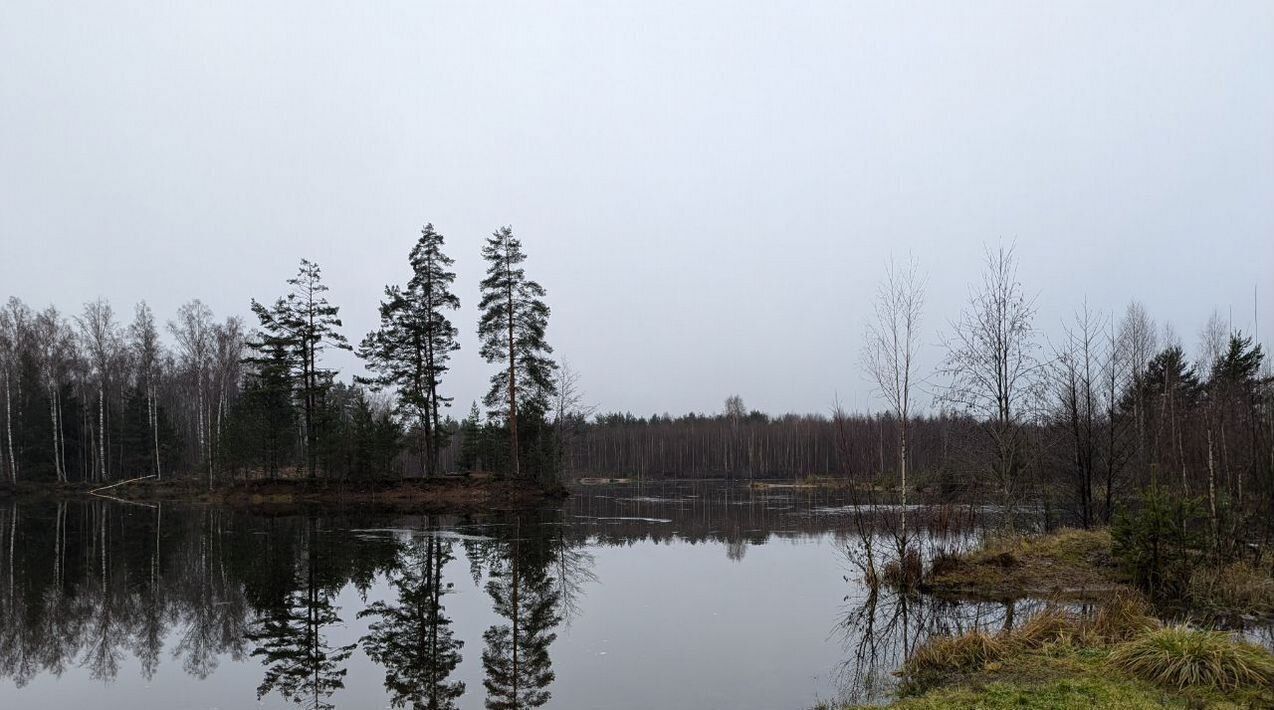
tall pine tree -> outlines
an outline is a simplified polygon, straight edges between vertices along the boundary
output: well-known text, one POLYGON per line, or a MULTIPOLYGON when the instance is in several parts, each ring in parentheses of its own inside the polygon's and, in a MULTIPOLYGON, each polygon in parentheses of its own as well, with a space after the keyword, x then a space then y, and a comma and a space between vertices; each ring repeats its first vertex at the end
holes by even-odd
POLYGON ((365 337, 358 352, 377 376, 363 380, 377 389, 388 387, 397 388, 401 407, 417 420, 419 431, 419 452, 425 476, 437 474, 439 452, 446 444, 447 431, 442 425, 440 411, 453 399, 439 394, 439 386, 452 352, 460 348, 456 340, 457 330, 446 314, 459 308, 459 300, 451 289, 456 275, 450 268, 454 261, 443 252, 444 237, 426 223, 409 257, 414 274, 405 289, 388 285, 380 309, 380 327, 365 337))
POLYGON ((522 263, 527 259, 520 243, 509 226, 494 231, 481 251, 488 264, 486 276, 481 283, 479 334, 481 345, 480 353, 487 362, 501 365, 501 370, 492 376, 490 389, 484 401, 496 416, 503 416, 508 426, 512 474, 521 476, 518 428, 519 415, 542 417, 547 410, 550 397, 554 394, 553 371, 557 365, 547 356, 553 351, 544 338, 551 309, 542 300, 547 293, 539 284, 527 278, 522 263))
POLYGON ((260 321, 261 335, 252 345, 258 352, 268 355, 278 345, 282 345, 290 355, 294 385, 293 390, 300 399, 303 413, 306 465, 310 478, 317 476, 318 432, 319 415, 324 395, 331 386, 336 371, 320 368, 319 357, 327 346, 350 350, 347 339, 336 330, 343 325, 339 317, 339 307, 331 305, 324 294, 329 289, 321 280, 321 269, 314 263, 302 258, 297 276, 287 281, 291 289, 285 297, 277 299, 273 307, 267 307, 253 299, 251 308, 260 321))

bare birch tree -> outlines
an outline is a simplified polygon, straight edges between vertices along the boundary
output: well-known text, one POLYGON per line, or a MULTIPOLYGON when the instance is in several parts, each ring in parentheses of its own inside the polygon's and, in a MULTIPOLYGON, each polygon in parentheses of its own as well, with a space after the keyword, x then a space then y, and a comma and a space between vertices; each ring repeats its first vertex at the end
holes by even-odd
POLYGON ((876 388, 876 392, 885 402, 894 418, 898 440, 898 464, 901 499, 901 533, 897 542, 900 564, 907 550, 907 489, 908 436, 919 325, 924 309, 924 279, 919 273, 917 260, 912 257, 900 265, 890 259, 886 266, 884 279, 878 286, 873 309, 873 320, 868 323, 861 357, 863 366, 876 388))
POLYGON ((153 312, 144 301, 138 304, 135 310, 135 318, 129 329, 129 340, 137 370, 136 374, 137 384, 145 395, 147 408, 147 423, 149 427, 152 447, 153 472, 157 480, 162 480, 157 393, 164 354, 153 312))
POLYGON ((1127 307, 1119 329, 1119 347, 1125 353, 1132 380, 1132 403, 1135 434, 1136 459, 1143 464, 1147 461, 1147 420, 1148 416, 1144 385, 1147 366, 1156 353, 1158 346, 1158 338, 1155 324, 1141 303, 1134 300, 1127 307))
POLYGON ((96 462, 93 468, 96 480, 102 481, 110 479, 108 455, 107 408, 108 389, 110 389, 112 372, 120 353, 121 343, 112 308, 108 302, 100 298, 85 305, 83 314, 76 319, 80 332, 97 397, 97 421, 96 462))
POLYGON ((1038 353, 1038 334, 1034 327, 1035 299, 1026 295, 1017 275, 1017 260, 1012 245, 985 252, 985 270, 981 285, 971 290, 969 303, 943 340, 947 354, 938 372, 949 380, 938 396, 939 403, 976 418, 991 448, 991 477, 1000 494, 1008 501, 1015 494, 1027 464, 1029 426, 1038 414, 1043 381, 1038 353))
POLYGON ((587 404, 580 383, 579 373, 570 366, 569 362, 563 358, 555 374, 556 392, 553 401, 554 426, 557 437, 560 471, 564 474, 569 472, 574 461, 575 448, 580 431, 595 411, 597 406, 587 404))
POLYGON ((18 380, 19 353, 28 346, 25 342, 32 319, 30 309, 18 299, 11 297, 0 313, 0 368, 3 372, 4 402, 6 458, 9 477, 12 483, 16 483, 18 476, 18 466, 15 450, 13 429, 15 389, 19 387, 18 380))
POLYGON ((190 423, 194 427, 197 446, 196 460, 209 461, 208 448, 209 437, 208 426, 208 376, 214 348, 213 317, 212 310, 196 298, 180 307, 175 321, 170 321, 168 326, 176 341, 180 365, 186 376, 192 390, 190 400, 190 423))

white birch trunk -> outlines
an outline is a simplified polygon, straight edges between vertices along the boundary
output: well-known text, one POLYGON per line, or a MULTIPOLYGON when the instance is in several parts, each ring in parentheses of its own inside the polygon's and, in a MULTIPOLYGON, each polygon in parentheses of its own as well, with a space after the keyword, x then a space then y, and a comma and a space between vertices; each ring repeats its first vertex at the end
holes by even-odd
POLYGON ((59 431, 56 403, 56 399, 53 395, 51 387, 50 406, 50 421, 52 429, 52 436, 54 455, 55 473, 58 481, 63 483, 64 479, 59 460, 58 451, 58 429, 59 431))
POLYGON ((17 474, 16 460, 14 450, 12 427, 12 417, 10 387, 10 375, 6 370, 5 379, 5 402, 6 428, 8 448, 8 457, 11 480, 16 484, 17 474))
POLYGON ((104 387, 99 383, 99 392, 98 425, 99 432, 98 445, 100 472, 100 480, 104 481, 108 479, 106 452, 106 443, 104 409, 104 387))

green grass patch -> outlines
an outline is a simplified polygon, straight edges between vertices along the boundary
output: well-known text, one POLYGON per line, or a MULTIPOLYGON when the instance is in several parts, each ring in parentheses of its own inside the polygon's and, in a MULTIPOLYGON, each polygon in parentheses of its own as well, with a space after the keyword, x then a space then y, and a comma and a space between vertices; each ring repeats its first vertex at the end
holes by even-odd
POLYGON ((983 710, 1019 709, 1058 710, 1081 708, 1105 708, 1123 710, 1133 710, 1190 707, 1186 700, 1174 700, 1155 688, 1127 680, 1096 677, 1058 679, 1035 684, 1026 684, 1015 682, 993 682, 977 687, 961 687, 940 689, 919 697, 902 700, 890 706, 897 709, 918 710, 968 708, 983 710))

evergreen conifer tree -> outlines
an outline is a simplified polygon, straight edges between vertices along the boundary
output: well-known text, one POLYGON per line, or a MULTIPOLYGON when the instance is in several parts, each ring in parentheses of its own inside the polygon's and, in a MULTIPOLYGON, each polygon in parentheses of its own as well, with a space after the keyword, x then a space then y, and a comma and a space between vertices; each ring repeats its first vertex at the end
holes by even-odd
POLYGON ((495 230, 481 251, 488 264, 486 276, 481 283, 479 334, 482 356, 487 362, 500 365, 501 369, 492 376, 490 389, 484 400, 495 416, 502 416, 508 424, 510 468, 514 476, 521 476, 518 422, 520 416, 543 417, 555 388, 552 375, 556 365, 548 356, 553 351, 544 338, 550 310, 543 300, 546 290, 528 278, 522 265, 526 258, 521 243, 508 226, 495 230))
POLYGON ((351 350, 345 337, 336 330, 342 326, 338 306, 331 305, 324 294, 329 289, 321 280, 321 269, 314 263, 302 258, 297 276, 287 281, 292 290, 284 297, 277 299, 272 307, 267 307, 254 299, 251 306, 260 323, 261 337, 252 346, 260 353, 267 353, 282 344, 290 356, 293 390, 300 400, 303 414, 306 465, 310 478, 317 476, 318 432, 319 416, 324 394, 331 386, 335 372, 321 367, 318 360, 327 346, 351 350))
POLYGON ((450 269, 454 261, 443 252, 444 236, 435 231, 432 224, 426 224, 410 254, 413 275, 406 288, 386 286, 384 300, 380 306, 380 327, 365 337, 358 352, 377 376, 363 380, 375 388, 395 387, 398 391, 400 404, 417 421, 419 429, 419 451, 425 476, 437 474, 439 451, 445 446, 448 432, 442 425, 440 412, 452 399, 439 394, 439 386, 452 352, 460 348, 456 340, 457 330, 446 314, 459 308, 459 300, 451 290, 456 275, 450 269))

